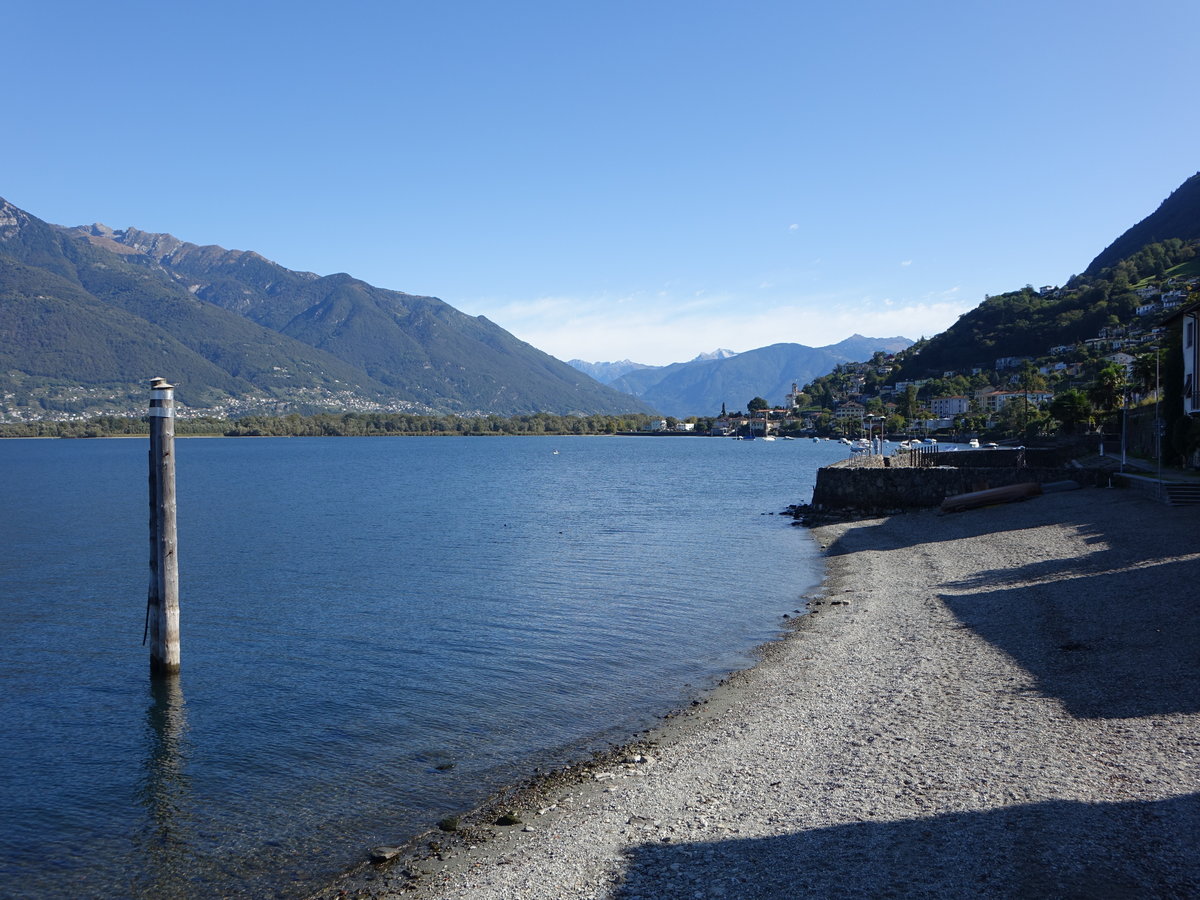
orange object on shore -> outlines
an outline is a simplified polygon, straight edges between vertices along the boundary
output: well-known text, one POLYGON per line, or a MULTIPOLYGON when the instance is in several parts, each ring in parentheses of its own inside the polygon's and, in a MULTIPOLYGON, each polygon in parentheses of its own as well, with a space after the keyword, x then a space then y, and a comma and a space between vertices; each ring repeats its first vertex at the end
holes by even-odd
POLYGON ((944 499, 941 505, 941 512, 955 512, 1003 503, 1025 500, 1042 493, 1041 484, 1029 482, 955 495, 944 499))

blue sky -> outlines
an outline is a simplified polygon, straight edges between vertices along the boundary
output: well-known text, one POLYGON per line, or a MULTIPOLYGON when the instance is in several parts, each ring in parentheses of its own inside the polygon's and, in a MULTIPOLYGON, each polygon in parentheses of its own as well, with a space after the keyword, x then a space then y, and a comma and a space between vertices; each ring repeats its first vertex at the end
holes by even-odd
POLYGON ((256 251, 288 267, 328 274, 345 271, 383 287, 438 297, 559 357, 667 363, 720 347, 741 351, 782 341, 823 346, 852 334, 931 336, 991 293, 1063 282, 1200 168, 1200 123, 1193 112, 1200 5, 1196 0, 939 2, 463 2, 217 3, 11 3, 4 16, 6 78, 0 195, 46 221, 169 232, 186 241, 256 251))

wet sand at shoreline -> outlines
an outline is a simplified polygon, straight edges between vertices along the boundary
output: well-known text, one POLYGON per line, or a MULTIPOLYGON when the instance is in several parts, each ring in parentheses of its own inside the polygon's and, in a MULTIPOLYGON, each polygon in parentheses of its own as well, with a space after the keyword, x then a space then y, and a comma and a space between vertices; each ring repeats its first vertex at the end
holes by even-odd
POLYGON ((732 677, 703 702, 620 752, 527 786, 462 819, 459 831, 426 835, 405 858, 355 873, 316 896, 452 898, 732 898, 923 896, 1191 897, 1200 891, 1200 509, 1169 508, 1124 491, 1091 489, 947 516, 926 512, 827 525, 812 530, 828 556, 828 578, 788 638, 764 649, 762 663, 732 677), (494 824, 504 811, 513 812, 519 824, 494 824))

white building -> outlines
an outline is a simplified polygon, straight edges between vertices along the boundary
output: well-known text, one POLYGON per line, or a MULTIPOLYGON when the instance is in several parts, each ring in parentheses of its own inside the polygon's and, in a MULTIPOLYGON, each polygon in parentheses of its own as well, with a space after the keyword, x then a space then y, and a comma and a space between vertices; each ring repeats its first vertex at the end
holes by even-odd
POLYGON ((835 411, 834 415, 837 420, 854 419, 862 419, 866 412, 865 407, 861 404, 854 401, 848 401, 839 405, 835 411))
POLYGON ((969 412, 970 406, 970 398, 963 396, 934 397, 931 402, 931 410, 936 418, 949 418, 969 412))
POLYGON ((1121 352, 1116 352, 1105 357, 1105 360, 1111 362, 1124 368, 1127 377, 1132 375, 1135 357, 1127 353, 1121 352))
POLYGON ((1054 395, 1049 391, 990 391, 979 398, 981 405, 990 412, 995 413, 1005 406, 1015 401, 1027 401, 1031 404, 1039 406, 1052 400, 1054 395))
POLYGON ((1185 415, 1200 415, 1200 304, 1187 307, 1180 313, 1182 328, 1182 349, 1184 366, 1183 404, 1185 415))
POLYGON ((1025 362, 1031 359, 1026 356, 1013 356, 1009 357, 998 358, 995 363, 995 369, 998 371, 1010 368, 1016 368, 1020 366, 1025 362))

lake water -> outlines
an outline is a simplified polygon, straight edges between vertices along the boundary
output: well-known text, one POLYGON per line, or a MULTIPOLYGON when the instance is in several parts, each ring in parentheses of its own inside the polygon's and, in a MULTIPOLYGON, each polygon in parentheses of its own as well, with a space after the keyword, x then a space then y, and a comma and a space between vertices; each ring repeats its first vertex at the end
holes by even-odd
POLYGON ((731 670, 745 666, 822 576, 816 549, 805 531, 770 513, 810 499, 816 468, 847 455, 833 442, 616 437, 181 439, 177 441, 183 676, 167 683, 152 683, 142 642, 147 574, 146 441, 0 441, 0 828, 0 884, 5 897, 299 897, 362 859, 368 847, 401 842, 446 815, 469 809, 504 782, 630 736, 731 670))

